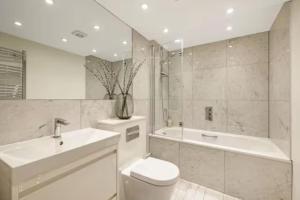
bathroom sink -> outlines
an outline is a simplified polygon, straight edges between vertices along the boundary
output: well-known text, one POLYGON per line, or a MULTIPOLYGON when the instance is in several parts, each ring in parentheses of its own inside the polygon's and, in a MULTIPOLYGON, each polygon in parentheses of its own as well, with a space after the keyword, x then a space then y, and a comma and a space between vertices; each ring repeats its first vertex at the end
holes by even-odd
POLYGON ((82 158, 89 154, 112 145, 117 145, 120 135, 119 133, 90 128, 84 129, 63 133, 62 132, 61 138, 55 138, 48 136, 22 142, 1 146, 0 147, 0 167, 4 167, 11 172, 14 181, 18 181, 25 180, 40 173, 52 170, 82 158))

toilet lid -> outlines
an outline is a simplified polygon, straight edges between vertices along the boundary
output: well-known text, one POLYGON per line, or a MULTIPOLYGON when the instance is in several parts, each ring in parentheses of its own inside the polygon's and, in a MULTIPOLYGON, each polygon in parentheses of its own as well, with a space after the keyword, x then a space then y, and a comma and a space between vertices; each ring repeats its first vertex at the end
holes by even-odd
POLYGON ((169 162, 149 157, 138 164, 132 168, 130 172, 130 176, 151 184, 159 186, 165 186, 175 184, 179 176, 179 170, 177 166, 169 162))

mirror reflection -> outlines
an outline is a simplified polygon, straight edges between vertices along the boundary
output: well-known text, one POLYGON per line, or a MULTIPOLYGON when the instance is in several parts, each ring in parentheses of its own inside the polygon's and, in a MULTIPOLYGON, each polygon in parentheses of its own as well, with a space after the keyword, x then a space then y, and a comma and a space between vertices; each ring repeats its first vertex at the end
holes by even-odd
POLYGON ((0 99, 113 99, 120 91, 118 82, 129 75, 124 74, 124 69, 132 67, 132 29, 93 0, 80 0, 76 1, 66 0, 62 1, 10 0, 2 0, 0 10, 0 99))

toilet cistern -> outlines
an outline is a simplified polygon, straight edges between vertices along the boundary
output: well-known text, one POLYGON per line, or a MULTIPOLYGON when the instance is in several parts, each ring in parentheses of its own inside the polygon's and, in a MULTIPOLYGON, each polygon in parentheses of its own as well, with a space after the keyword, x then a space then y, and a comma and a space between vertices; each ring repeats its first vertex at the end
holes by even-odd
POLYGON ((55 118, 54 121, 54 133, 53 138, 60 138, 61 136, 61 125, 67 125, 70 123, 68 122, 67 121, 67 120, 59 118, 55 118))

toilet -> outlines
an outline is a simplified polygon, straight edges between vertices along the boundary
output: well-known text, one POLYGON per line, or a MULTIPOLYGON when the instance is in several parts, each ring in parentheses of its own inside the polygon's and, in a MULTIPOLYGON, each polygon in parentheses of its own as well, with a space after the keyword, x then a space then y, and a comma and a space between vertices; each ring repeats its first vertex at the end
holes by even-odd
POLYGON ((177 166, 169 162, 154 158, 148 157, 149 158, 139 160, 133 163, 121 172, 122 180, 124 188, 125 200, 170 200, 174 190, 177 182, 179 178, 179 170, 177 166))
POLYGON ((146 141, 147 134, 146 133, 146 118, 143 116, 134 116, 127 120, 111 119, 102 120, 98 122, 100 130, 101 129, 113 131, 121 133, 120 140, 118 146, 118 166, 117 189, 117 200, 170 200, 179 176, 179 170, 177 166, 169 162, 151 157, 144 159, 147 154, 146 147, 147 146, 146 141))

